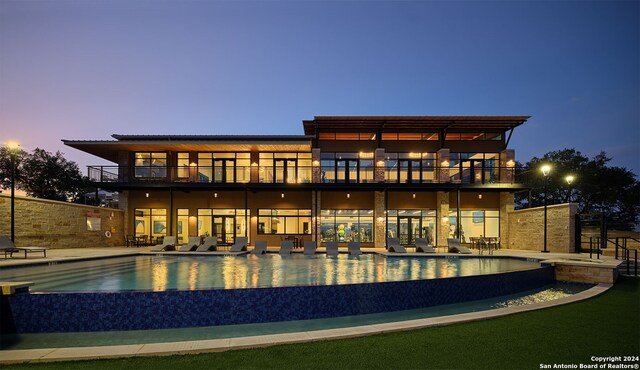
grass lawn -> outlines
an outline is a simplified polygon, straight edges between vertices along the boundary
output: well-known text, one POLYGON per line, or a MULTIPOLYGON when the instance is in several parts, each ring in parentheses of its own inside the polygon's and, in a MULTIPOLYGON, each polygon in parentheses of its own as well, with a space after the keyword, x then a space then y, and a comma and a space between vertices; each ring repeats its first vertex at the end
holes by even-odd
POLYGON ((640 278, 621 278, 610 291, 589 300, 547 309, 476 322, 350 339, 287 345, 204 354, 130 358, 126 359, 16 365, 3 367, 9 369, 216 369, 238 368, 313 369, 388 369, 392 368, 495 369, 540 369, 542 364, 572 364, 580 368, 580 364, 592 364, 591 356, 640 356, 640 278))

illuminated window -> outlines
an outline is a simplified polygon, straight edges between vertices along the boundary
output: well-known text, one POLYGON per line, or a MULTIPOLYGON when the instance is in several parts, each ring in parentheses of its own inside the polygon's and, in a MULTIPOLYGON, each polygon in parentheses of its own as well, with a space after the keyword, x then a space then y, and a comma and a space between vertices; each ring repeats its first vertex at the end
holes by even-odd
POLYGON ((288 234, 311 234, 311 209, 258 209, 258 234, 279 234, 283 235, 288 234))
POLYGON ((167 154, 163 152, 135 152, 135 176, 143 178, 153 178, 166 177, 167 154))

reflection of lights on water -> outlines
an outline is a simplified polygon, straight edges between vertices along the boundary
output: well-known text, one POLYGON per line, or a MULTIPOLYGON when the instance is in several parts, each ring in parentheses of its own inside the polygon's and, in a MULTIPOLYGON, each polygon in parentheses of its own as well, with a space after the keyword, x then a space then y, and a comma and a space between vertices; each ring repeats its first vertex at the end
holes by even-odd
POLYGON ((195 290, 197 286, 198 279, 199 265, 197 261, 195 261, 190 264, 188 274, 188 279, 189 289, 191 290, 195 290))
POLYGON ((166 260, 161 260, 152 264, 152 286, 153 291, 162 291, 166 290, 168 278, 168 269, 166 260))

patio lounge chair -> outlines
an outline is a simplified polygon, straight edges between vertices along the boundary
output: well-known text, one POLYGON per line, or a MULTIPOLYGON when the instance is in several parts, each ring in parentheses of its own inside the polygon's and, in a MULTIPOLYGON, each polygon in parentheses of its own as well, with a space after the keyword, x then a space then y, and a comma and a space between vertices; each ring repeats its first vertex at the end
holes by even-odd
POLYGON ((187 252, 195 250, 199 247, 200 243, 201 240, 199 236, 194 236, 196 237, 189 237, 188 242, 188 243, 182 245, 179 251, 182 252, 187 252))
POLYGON ((281 241, 281 244, 279 252, 280 255, 289 255, 292 253, 293 245, 293 241, 291 240, 285 240, 281 241))
POLYGON ((361 250, 360 249, 360 242, 355 242, 353 241, 348 243, 348 251, 349 255, 358 255, 362 254, 361 250))
POLYGON ((400 245, 399 240, 398 238, 388 238, 387 241, 387 246, 388 252, 397 253, 406 253, 406 250, 404 246, 400 245))
POLYGON ((338 242, 332 241, 327 241, 326 244, 326 255, 329 256, 334 256, 338 255, 339 251, 338 250, 338 242))
POLYGON ((217 246, 217 237, 213 236, 208 236, 210 237, 205 237, 204 243, 200 245, 196 250, 196 252, 200 252, 215 251, 217 246))
POLYGON ((416 252, 429 253, 436 253, 436 252, 432 246, 427 243, 426 239, 422 238, 416 238, 415 244, 416 248, 416 252))
POLYGON ((13 243, 9 237, 5 236, 0 236, 0 251, 3 251, 6 259, 8 253, 10 257, 13 257, 13 253, 24 251, 25 255, 25 260, 27 257, 27 253, 38 252, 42 252, 46 258, 46 252, 49 248, 31 246, 27 247, 18 247, 13 243))
POLYGON ((306 255, 315 255, 316 253, 317 245, 316 241, 304 241, 304 249, 303 254, 306 255))
POLYGON ((246 251, 247 249, 247 237, 236 237, 235 243, 231 246, 230 251, 231 252, 239 252, 246 251))
POLYGON ((255 243, 254 249, 251 252, 251 254, 265 254, 267 250, 267 241, 263 240, 257 240, 255 243))
POLYGON ((175 236, 165 236, 163 239, 163 243, 161 244, 156 245, 150 249, 153 252, 167 251, 171 251, 175 250, 176 238, 175 236))
POLYGON ((447 238, 448 246, 448 252, 450 253, 471 254, 472 254, 471 250, 470 250, 466 247, 460 245, 460 243, 458 239, 453 239, 449 238, 448 240, 447 238))

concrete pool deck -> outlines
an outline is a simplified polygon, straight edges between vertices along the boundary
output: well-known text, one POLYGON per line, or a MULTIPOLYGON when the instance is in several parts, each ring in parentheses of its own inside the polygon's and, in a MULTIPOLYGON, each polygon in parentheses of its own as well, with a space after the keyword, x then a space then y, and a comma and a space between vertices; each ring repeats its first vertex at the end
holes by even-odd
MULTIPOLYGON (((57 348, 53 346, 48 348, 0 351, 0 364, 78 360, 140 356, 149 356, 213 352, 275 345, 355 337, 475 321, 498 317, 571 303, 590 298, 600 294, 610 288, 613 284, 600 284, 594 287, 571 296, 555 300, 527 305, 436 317, 350 327, 289 333, 205 340, 106 346, 57 348)), ((39 257, 0 259, 0 267, 16 266, 117 256, 123 256, 149 252, 149 248, 84 248, 82 249, 51 249, 46 258, 39 257)), ((492 256, 505 256, 546 260, 557 264, 580 265, 614 268, 621 262, 611 257, 601 256, 600 260, 589 258, 587 254, 544 253, 531 251, 509 250, 502 249, 495 252, 492 256)), ((387 254, 384 249, 363 248, 364 252, 387 254)), ((404 253, 399 256, 425 255, 426 254, 404 253)), ((440 256, 454 256, 457 254, 436 253, 440 256)), ((188 254, 181 252, 170 252, 166 254, 188 254)), ((228 256, 229 252, 219 252, 228 256)), ((269 250, 276 251, 277 247, 269 250)), ((476 250, 474 256, 478 255, 476 250)))

